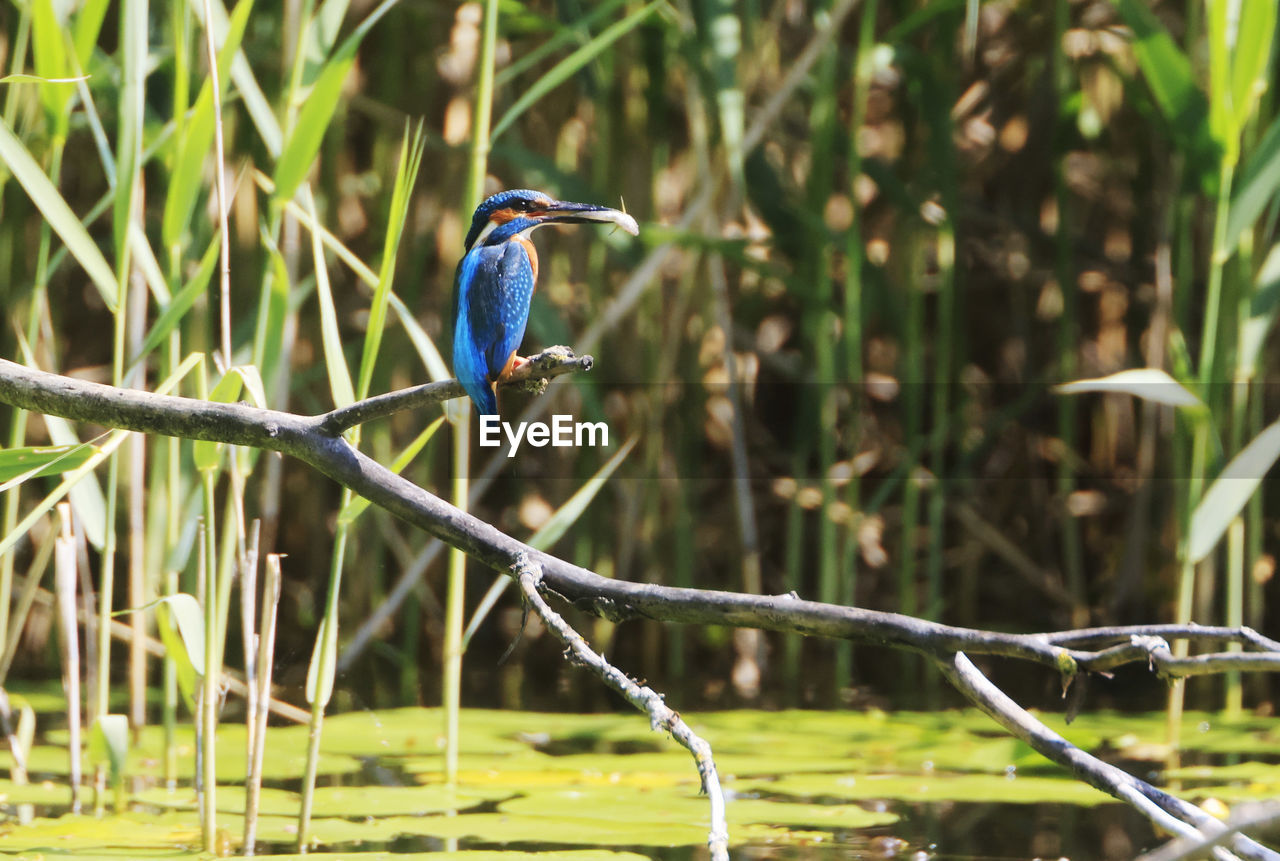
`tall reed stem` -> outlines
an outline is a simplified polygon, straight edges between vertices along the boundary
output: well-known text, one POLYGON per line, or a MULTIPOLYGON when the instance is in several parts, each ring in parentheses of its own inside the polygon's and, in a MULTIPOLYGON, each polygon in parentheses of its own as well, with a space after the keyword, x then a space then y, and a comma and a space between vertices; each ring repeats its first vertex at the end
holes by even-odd
MULTIPOLYGON (((458 736, 461 684, 461 671, 464 648, 462 639, 465 604, 465 554, 453 547, 449 555, 443 658, 443 702, 445 717, 445 780, 450 785, 456 784, 458 764, 458 736)), ((490 135, 496 55, 498 0, 486 0, 478 68, 471 152, 463 198, 463 212, 472 212, 481 200, 487 171, 487 159, 491 144, 490 135)), ((452 463, 452 502, 462 511, 468 508, 469 488, 471 406, 464 403, 454 424, 452 463)))

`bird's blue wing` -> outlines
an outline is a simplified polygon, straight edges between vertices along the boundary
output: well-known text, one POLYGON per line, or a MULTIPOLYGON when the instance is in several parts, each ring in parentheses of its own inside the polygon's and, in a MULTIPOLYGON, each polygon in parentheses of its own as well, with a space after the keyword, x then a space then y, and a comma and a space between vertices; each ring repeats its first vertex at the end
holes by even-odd
POLYGON ((483 355, 489 381, 495 381, 512 353, 518 349, 524 337, 534 288, 534 272, 527 253, 520 242, 511 241, 499 246, 480 249, 481 255, 469 295, 469 313, 474 342, 483 355))
POLYGON ((483 414, 497 414, 496 401, 491 388, 512 353, 518 349, 525 333, 534 286, 534 271, 528 255, 520 242, 511 241, 500 245, 476 247, 460 261, 455 280, 454 307, 454 373, 483 414))
POLYGON ((485 248, 478 248, 466 254, 460 262, 455 277, 452 314, 453 320, 453 369, 455 375, 477 407, 482 415, 497 415, 496 398, 489 384, 483 345, 477 335, 484 328, 478 328, 471 311, 473 294, 477 291, 483 292, 487 289, 483 279, 483 265, 485 248))

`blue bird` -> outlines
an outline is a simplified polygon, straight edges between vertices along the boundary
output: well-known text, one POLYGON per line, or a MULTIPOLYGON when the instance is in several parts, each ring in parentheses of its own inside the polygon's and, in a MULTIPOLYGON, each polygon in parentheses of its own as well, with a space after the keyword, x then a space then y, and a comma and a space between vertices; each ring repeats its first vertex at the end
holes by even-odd
POLYGON ((516 355, 525 333, 538 272, 538 256, 529 236, 534 229, 549 223, 611 223, 634 235, 639 231, 633 217, 608 207, 555 200, 542 192, 521 189, 502 192, 489 197, 476 209, 465 243, 466 253, 457 267, 453 299, 453 368, 455 374, 482 415, 497 415, 496 385, 528 360, 516 355))

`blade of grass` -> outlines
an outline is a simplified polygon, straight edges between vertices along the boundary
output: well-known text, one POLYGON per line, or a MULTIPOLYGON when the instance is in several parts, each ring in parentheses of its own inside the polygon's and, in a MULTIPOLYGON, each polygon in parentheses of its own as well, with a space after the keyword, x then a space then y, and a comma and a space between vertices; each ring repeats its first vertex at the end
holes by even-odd
POLYGON ((1189 58, 1178 47, 1148 5, 1138 0, 1115 0, 1116 9, 1135 35, 1134 53, 1155 100, 1178 146, 1189 159, 1188 168, 1204 192, 1211 196, 1216 195, 1218 186, 1218 166, 1224 142, 1213 137, 1209 121, 1210 107, 1197 85, 1189 58))
POLYGON ((31 478, 46 477, 63 473, 82 465, 95 451, 93 444, 86 442, 81 444, 38 447, 28 447, 0 450, 0 492, 5 492, 31 478))
POLYGON ((85 0, 76 13, 71 33, 78 63, 82 68, 89 66, 106 14, 110 0, 85 0))
POLYGON ((1271 248, 1256 279, 1247 318, 1243 321, 1239 341, 1238 365, 1248 379, 1253 377, 1266 337, 1280 310, 1280 243, 1271 248))
MULTIPOLYGON (((355 401, 355 394, 345 357, 325 261, 323 249, 317 233, 312 232, 312 248, 320 312, 323 348, 330 390, 336 407, 346 406, 355 401)), ((308 208, 314 221, 315 216, 314 203, 308 196, 308 208)))
MULTIPOLYGON (((67 55, 64 34, 68 23, 65 4, 60 14, 55 8, 52 0, 32 0, 31 8, 32 16, 31 26, 32 48, 37 79, 48 81, 59 79, 64 80, 72 78, 72 65, 67 55)), ((69 124, 69 103, 74 91, 70 86, 41 86, 38 91, 52 130, 51 138, 62 140, 66 138, 69 124)))
POLYGON ((152 604, 157 607, 158 629, 169 658, 175 662, 179 687, 189 708, 196 714, 195 698, 205 673, 205 650, 204 621, 201 608, 196 598, 185 592, 163 596, 152 604))
POLYGON ((216 234, 211 240, 197 270, 183 287, 173 297, 153 324, 142 344, 138 354, 131 359, 130 367, 142 360, 167 340, 184 318, 197 299, 205 293, 218 260, 220 246, 219 238, 216 234))
MULTIPOLYGON (((215 137, 215 103, 212 77, 206 78, 179 140, 167 192, 161 231, 162 246, 167 249, 177 245, 190 220, 198 196, 203 186, 203 170, 215 137)), ((242 0, 235 7, 218 53, 217 76, 220 91, 225 93, 232 59, 238 51, 254 4, 253 0, 242 0)))
POLYGON ((274 177, 276 201, 291 199, 311 168, 321 143, 339 103, 343 85, 354 63, 357 49, 366 34, 399 0, 383 0, 342 44, 331 59, 325 64, 300 112, 293 131, 285 142, 276 166, 274 177))
POLYGON ((118 279, 127 278, 129 257, 128 244, 129 225, 132 220, 142 164, 142 146, 145 109, 145 87, 148 56, 148 0, 123 0, 120 26, 121 80, 118 105, 117 177, 113 210, 113 226, 118 279))
POLYGON ((300 58, 303 65, 300 72, 300 80, 305 86, 313 82, 336 41, 350 4, 350 0, 324 0, 309 20, 302 36, 300 58))
POLYGON ((370 308, 358 379, 357 396, 362 399, 368 395, 374 368, 386 321, 388 305, 398 250, 424 149, 423 126, 420 121, 411 139, 407 125, 404 132, 399 160, 395 178, 377 285, 370 308))
POLYGON ((1230 42, 1231 48, 1229 57, 1231 68, 1230 92, 1234 123, 1237 133, 1245 127, 1267 86, 1266 72, 1271 56, 1277 21, 1277 6, 1273 3, 1241 3, 1230 42))
POLYGON ((1052 390, 1058 394, 1104 393, 1127 394, 1164 405, 1197 409, 1205 409, 1202 401, 1164 370, 1153 368, 1125 370, 1102 378, 1080 380, 1054 386, 1052 390))
POLYGON ((1192 563, 1199 563, 1214 549, 1231 522, 1242 510, 1280 454, 1280 422, 1276 422, 1266 428, 1240 451, 1225 467, 1208 488, 1193 512, 1187 542, 1187 554, 1192 563))
POLYGON ((555 35, 541 43, 506 66, 495 75, 495 86, 500 87, 510 82, 571 42, 585 43, 590 41, 590 29, 610 17, 625 4, 626 0, 608 0, 597 4, 582 18, 570 21, 558 30, 555 35))
POLYGON ((114 312, 117 306, 118 288, 115 274, 94 241, 53 184, 6 122, 0 121, 0 156, 46 220, 87 273, 100 294, 108 309, 114 312))
POLYGON ((1227 247, 1236 247, 1243 232, 1254 226, 1264 210, 1280 190, 1280 117, 1276 117, 1244 163, 1240 173, 1240 177, 1232 196, 1225 237, 1227 247))

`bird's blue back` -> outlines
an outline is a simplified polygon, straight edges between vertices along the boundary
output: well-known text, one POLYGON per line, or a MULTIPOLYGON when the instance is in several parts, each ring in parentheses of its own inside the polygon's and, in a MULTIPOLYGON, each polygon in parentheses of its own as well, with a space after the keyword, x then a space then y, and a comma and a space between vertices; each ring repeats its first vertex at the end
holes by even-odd
POLYGON ((483 243, 472 248, 460 262, 455 279, 454 304, 454 372, 482 414, 497 414, 496 400, 491 385, 523 339, 535 283, 534 265, 522 242, 514 239, 521 230, 534 226, 534 222, 519 218, 495 228, 483 243))

